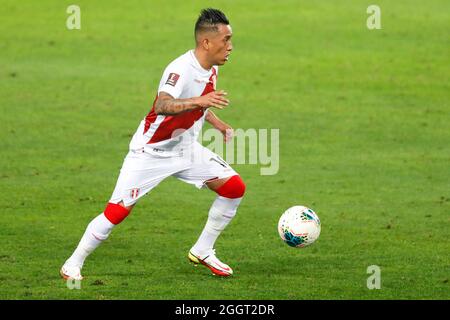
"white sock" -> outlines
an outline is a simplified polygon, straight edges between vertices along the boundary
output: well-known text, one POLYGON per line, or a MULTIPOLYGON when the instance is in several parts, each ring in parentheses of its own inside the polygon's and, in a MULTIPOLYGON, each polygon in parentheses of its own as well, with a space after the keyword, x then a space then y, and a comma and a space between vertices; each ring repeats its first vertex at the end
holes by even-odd
POLYGON ((106 240, 115 225, 108 220, 103 213, 102 213, 91 221, 87 227, 85 232, 78 245, 71 257, 66 261, 66 264, 77 266, 82 268, 84 262, 88 255, 94 251, 104 240, 106 240))
POLYGON ((198 240, 191 250, 195 255, 203 255, 213 250, 214 244, 218 237, 235 215, 242 198, 231 199, 220 196, 217 196, 209 211, 207 222, 198 240))

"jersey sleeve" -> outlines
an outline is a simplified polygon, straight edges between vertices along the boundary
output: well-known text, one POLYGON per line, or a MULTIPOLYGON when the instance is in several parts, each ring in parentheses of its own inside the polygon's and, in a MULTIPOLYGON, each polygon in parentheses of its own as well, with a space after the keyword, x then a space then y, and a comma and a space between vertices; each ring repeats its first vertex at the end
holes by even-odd
POLYGON ((178 64, 170 64, 165 70, 161 79, 158 91, 158 94, 163 91, 169 94, 176 99, 180 97, 183 91, 184 87, 187 82, 187 77, 188 75, 182 65, 178 64))

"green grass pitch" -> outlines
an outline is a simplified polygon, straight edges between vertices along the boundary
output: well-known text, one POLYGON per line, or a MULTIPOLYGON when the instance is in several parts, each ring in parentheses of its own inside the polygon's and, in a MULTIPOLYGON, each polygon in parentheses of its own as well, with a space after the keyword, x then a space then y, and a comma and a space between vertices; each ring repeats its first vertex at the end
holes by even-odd
POLYGON ((381 9, 381 30, 368 30, 366 9, 374 1, 207 1, 24 1, 2 0, 0 15, 0 191, 0 299, 450 299, 450 128, 450 3, 444 0, 376 1, 381 9), (187 252, 201 232, 214 194, 170 178, 141 200, 133 212, 86 262, 81 290, 69 290, 59 276, 59 268, 75 247, 89 221, 102 211, 112 192, 132 134, 150 108, 164 67, 173 59, 193 47, 193 25, 200 9, 209 6, 220 8, 229 16, 234 33, 234 51, 228 64, 221 68, 217 87, 228 90, 232 105, 217 114, 235 128, 280 128, 280 170, 275 176, 261 176, 259 165, 233 165, 247 183, 247 192, 236 217, 217 242, 218 256, 235 269, 235 275, 228 279, 213 277, 206 268, 195 268, 187 262, 187 252), (281 213, 291 205, 304 204, 316 210, 322 221, 322 233, 316 244, 304 249, 292 249, 280 241, 276 226, 281 213), (76 2, 81 8, 81 30, 66 30, 67 6, 76 2), (370 264, 381 267, 381 289, 368 290, 366 283, 370 264))

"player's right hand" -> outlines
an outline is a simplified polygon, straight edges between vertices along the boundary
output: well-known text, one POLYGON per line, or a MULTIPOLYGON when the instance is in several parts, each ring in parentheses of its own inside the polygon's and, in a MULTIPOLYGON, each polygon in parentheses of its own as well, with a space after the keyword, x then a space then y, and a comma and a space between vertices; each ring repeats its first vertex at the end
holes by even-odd
POLYGON ((204 108, 215 107, 213 108, 222 109, 229 105, 229 100, 224 97, 228 94, 223 90, 219 90, 221 91, 214 91, 207 94, 203 96, 196 98, 196 103, 199 107, 204 108))

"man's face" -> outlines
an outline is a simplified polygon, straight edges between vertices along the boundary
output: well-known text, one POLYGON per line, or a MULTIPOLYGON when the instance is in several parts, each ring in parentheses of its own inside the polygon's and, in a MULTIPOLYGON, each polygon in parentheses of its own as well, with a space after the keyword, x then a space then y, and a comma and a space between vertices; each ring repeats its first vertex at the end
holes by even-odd
POLYGON ((216 65, 223 65, 227 61, 230 54, 233 48, 231 40, 232 34, 232 30, 230 25, 220 24, 218 26, 218 31, 213 33, 209 40, 209 48, 208 53, 210 62, 216 65))

